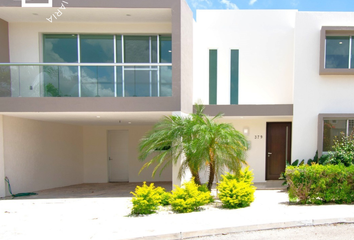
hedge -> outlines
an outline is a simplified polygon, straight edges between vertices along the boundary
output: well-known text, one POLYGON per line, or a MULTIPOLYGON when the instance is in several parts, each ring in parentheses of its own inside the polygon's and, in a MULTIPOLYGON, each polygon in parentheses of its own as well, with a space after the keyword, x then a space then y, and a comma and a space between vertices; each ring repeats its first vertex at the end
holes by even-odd
POLYGON ((344 165, 324 165, 312 164, 314 165, 291 166, 287 167, 285 174, 287 182, 289 186, 289 197, 290 201, 297 201, 303 204, 309 203, 314 204, 320 204, 332 202, 339 203, 354 203, 354 166, 345 167, 344 165))

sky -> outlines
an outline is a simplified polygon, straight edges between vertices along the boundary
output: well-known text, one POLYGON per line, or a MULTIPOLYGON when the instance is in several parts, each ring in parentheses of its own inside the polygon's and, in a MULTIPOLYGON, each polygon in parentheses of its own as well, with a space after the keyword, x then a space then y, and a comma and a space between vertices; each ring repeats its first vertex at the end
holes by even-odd
POLYGON ((300 11, 354 11, 354 0, 186 0, 193 12, 195 17, 196 9, 255 9, 296 9, 300 11))

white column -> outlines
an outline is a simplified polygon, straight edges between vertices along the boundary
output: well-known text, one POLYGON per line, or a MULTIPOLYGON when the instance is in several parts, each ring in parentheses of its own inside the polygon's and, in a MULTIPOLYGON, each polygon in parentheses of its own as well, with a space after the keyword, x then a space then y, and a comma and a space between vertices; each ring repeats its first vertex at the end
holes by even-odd
MULTIPOLYGON (((184 175, 181 179, 178 178, 178 174, 181 164, 185 161, 185 157, 183 153, 178 160, 178 162, 172 166, 172 179, 173 189, 175 185, 181 186, 183 183, 189 181, 192 177, 191 172, 188 170, 187 169, 184 175)), ((175 116, 188 117, 189 115, 185 113, 181 112, 173 112, 172 115, 175 116)))

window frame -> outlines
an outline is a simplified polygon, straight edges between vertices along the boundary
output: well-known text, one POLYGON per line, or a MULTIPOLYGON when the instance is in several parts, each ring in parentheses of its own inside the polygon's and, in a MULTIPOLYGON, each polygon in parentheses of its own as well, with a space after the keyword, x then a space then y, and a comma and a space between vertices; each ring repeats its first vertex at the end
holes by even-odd
MULTIPOLYGON (((319 74, 322 75, 354 75, 354 68, 350 68, 350 64, 348 68, 325 68, 326 50, 326 36, 349 36, 353 37, 354 35, 354 27, 350 27, 330 26, 324 26, 321 28, 320 43, 320 55, 319 74)), ((350 50, 348 54, 351 54, 350 50)), ((353 58, 352 61, 354 60, 353 58)))
POLYGON ((317 148, 319 157, 326 153, 326 152, 323 151, 323 146, 324 128, 324 121, 327 120, 354 120, 354 114, 340 114, 336 113, 338 114, 319 114, 318 117, 318 131, 317 148))

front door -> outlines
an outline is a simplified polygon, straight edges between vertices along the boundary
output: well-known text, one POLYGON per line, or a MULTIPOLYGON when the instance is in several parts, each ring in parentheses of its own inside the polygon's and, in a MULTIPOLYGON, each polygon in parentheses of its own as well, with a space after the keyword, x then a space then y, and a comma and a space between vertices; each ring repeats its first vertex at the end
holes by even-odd
POLYGON ((268 122, 267 125, 266 150, 266 180, 278 180, 281 173, 285 171, 286 166, 286 162, 291 163, 291 122, 268 122))
POLYGON ((108 132, 108 157, 109 179, 110 182, 129 182, 129 144, 128 146, 129 138, 129 132, 126 130, 113 130, 108 132))

